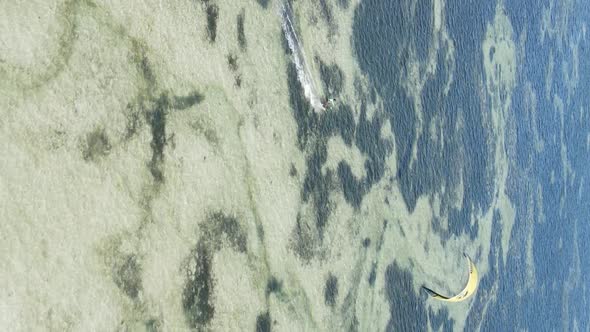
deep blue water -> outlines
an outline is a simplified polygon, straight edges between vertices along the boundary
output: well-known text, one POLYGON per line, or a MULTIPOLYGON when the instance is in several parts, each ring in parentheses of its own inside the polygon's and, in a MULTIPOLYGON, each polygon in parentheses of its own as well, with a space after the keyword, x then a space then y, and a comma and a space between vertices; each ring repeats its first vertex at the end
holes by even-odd
MULTIPOLYGON (((516 42, 525 33, 525 62, 520 64, 511 107, 516 135, 516 157, 509 168, 508 193, 517 213, 509 248, 501 247, 502 230, 500 215, 496 212, 493 224, 492 250, 488 256, 493 269, 482 279, 467 321, 468 330, 480 326, 485 330, 513 330, 523 328, 534 330, 561 330, 565 320, 572 325, 575 318, 580 327, 589 326, 588 308, 581 290, 575 290, 566 298, 563 294, 574 259, 574 237, 577 233, 582 275, 578 285, 588 284, 588 261, 584 254, 590 247, 587 239, 590 234, 589 205, 586 201, 590 194, 590 161, 585 139, 590 129, 589 96, 588 91, 590 72, 588 41, 580 41, 579 48, 578 86, 569 100, 564 70, 572 76, 572 57, 569 43, 581 32, 581 24, 590 18, 589 6, 576 2, 565 33, 542 40, 539 35, 543 8, 548 6, 548 1, 525 1, 507 0, 504 8, 514 28, 516 42), (526 242, 528 238, 527 215, 534 218, 533 245, 535 286, 527 289, 526 242), (528 81, 537 97, 536 125, 525 101, 525 85, 528 81), (550 100, 545 99, 547 66, 551 54, 555 62, 550 100), (552 101, 557 95, 564 103, 564 124, 552 101), (562 159, 562 143, 567 147, 567 158, 571 169, 564 170, 562 159), (544 143, 544 150, 536 151, 534 141, 535 130, 544 143), (505 251, 509 253, 506 264, 500 259, 505 251), (536 202, 538 191, 542 196, 542 205, 536 202)), ((450 233, 476 236, 478 228, 469 226, 470 215, 490 208, 494 186, 493 152, 495 148, 490 130, 490 109, 479 89, 484 79, 481 46, 487 24, 493 20, 496 1, 479 1, 447 2, 445 14, 449 31, 455 45, 455 63, 454 80, 448 95, 443 95, 442 89, 451 71, 444 59, 445 46, 438 50, 436 75, 429 77, 421 96, 423 120, 422 135, 418 140, 418 161, 410 166, 411 143, 416 140, 418 124, 412 97, 402 84, 408 75, 406 66, 413 49, 419 60, 425 60, 431 47, 432 33, 432 1, 420 0, 414 8, 409 1, 363 0, 355 12, 353 43, 360 66, 384 101, 381 117, 389 119, 396 138, 398 169, 397 180, 408 208, 413 211, 418 196, 438 194, 441 185, 451 188, 461 179, 456 166, 462 166, 465 189, 463 207, 458 210, 452 207, 453 196, 443 196, 442 210, 449 215, 450 233), (428 130, 435 118, 444 120, 433 124, 445 132, 444 147, 433 143, 428 130), (463 121, 465 130, 455 130, 458 121, 463 121)), ((411 293, 412 274, 392 262, 387 270, 388 290, 392 315, 387 329, 424 329, 428 315, 434 328, 453 329, 453 324, 445 310, 436 313, 427 311, 423 297, 411 293)), ((554 20, 563 14, 561 4, 557 1, 550 16, 554 20)), ((435 228, 443 239, 451 235, 435 228)))

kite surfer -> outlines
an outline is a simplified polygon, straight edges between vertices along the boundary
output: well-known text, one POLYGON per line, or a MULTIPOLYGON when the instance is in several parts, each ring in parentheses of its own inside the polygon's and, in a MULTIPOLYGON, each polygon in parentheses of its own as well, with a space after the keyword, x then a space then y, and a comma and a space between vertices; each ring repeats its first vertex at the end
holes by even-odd
POLYGON ((336 103, 336 98, 325 98, 322 102, 322 107, 325 109, 327 109, 332 106, 336 103))
POLYGON ((464 300, 468 298, 474 294, 477 288, 478 284, 478 273, 476 268, 474 264, 470 258, 465 253, 464 256, 467 260, 468 270, 468 279, 467 283, 462 291, 458 294, 454 296, 450 297, 445 296, 438 293, 424 286, 422 288, 433 298, 441 301, 450 302, 459 302, 464 300))

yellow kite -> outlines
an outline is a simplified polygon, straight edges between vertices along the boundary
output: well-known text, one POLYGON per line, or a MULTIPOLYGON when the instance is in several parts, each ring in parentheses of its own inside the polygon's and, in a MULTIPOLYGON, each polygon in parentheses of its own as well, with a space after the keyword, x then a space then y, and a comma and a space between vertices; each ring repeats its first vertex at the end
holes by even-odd
POLYGON ((470 258, 465 254, 464 255, 467 259, 468 263, 468 267, 469 275, 467 283, 464 289, 458 294, 452 297, 447 297, 440 294, 428 288, 423 286, 423 289, 432 297, 438 300, 449 302, 459 302, 464 300, 474 294, 477 288, 478 284, 478 275, 477 270, 474 264, 470 258))

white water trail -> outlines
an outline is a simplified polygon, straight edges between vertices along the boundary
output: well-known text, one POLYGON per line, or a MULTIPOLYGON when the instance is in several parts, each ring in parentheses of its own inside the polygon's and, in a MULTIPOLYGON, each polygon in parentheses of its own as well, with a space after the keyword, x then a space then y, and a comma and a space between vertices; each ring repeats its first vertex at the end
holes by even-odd
POLYGON ((296 34, 292 20, 292 9, 290 8, 288 3, 283 3, 280 8, 280 14, 282 21, 282 27, 288 44, 293 56, 293 61, 296 67, 297 77, 303 88, 305 97, 307 98, 313 108, 317 111, 325 110, 320 99, 317 95, 315 86, 310 72, 306 63, 304 50, 302 45, 296 34))

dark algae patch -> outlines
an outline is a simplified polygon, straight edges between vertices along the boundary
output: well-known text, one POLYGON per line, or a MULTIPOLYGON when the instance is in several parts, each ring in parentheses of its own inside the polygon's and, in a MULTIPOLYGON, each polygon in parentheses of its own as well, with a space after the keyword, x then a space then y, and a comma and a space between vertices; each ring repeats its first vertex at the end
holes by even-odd
POLYGON ((270 0, 256 0, 259 5, 265 9, 267 9, 270 2, 270 0))
POLYGON ((271 276, 268 281, 267 283, 266 294, 268 295, 274 293, 280 293, 282 290, 283 283, 277 279, 273 276, 271 276))
POLYGON ((376 264, 373 264, 371 271, 368 278, 368 282, 371 287, 375 285, 374 284, 376 279, 376 264))
POLYGON ((303 186, 303 200, 306 202, 311 199, 315 208, 316 226, 321 236, 323 232, 323 229, 331 212, 329 197, 329 192, 331 191, 333 179, 331 170, 327 170, 325 176, 322 172, 322 166, 327 160, 327 152, 325 144, 316 145, 316 149, 307 160, 307 172, 303 186))
POLYGON ((142 288, 142 282, 141 275, 142 271, 136 256, 134 255, 125 256, 122 261, 115 265, 113 269, 113 278, 115 283, 121 291, 123 291, 126 295, 132 299, 137 299, 142 288))
POLYGON ((343 86, 344 82, 344 74, 340 68, 335 64, 331 64, 329 65, 325 63, 318 57, 314 58, 319 64, 320 75, 323 83, 324 89, 329 96, 333 97, 339 95, 342 91, 343 86))
POLYGON ((228 66, 231 71, 235 72, 239 69, 238 64, 238 60, 237 56, 233 54, 229 54, 227 57, 227 62, 228 66))
POLYGON ((315 253, 315 249, 317 238, 317 230, 313 228, 301 218, 300 214, 298 214, 296 220, 296 224, 293 230, 292 241, 292 248, 299 258, 303 259, 305 261, 310 261, 313 257, 315 253))
POLYGON ((330 136, 333 135, 340 135, 347 146, 351 147, 355 136, 355 130, 356 132, 354 117, 352 108, 346 104, 340 104, 338 109, 330 109, 325 111, 321 119, 321 123, 320 132, 330 136))
POLYGON ((291 177, 295 177, 299 174, 298 173, 297 169, 293 163, 292 162, 290 167, 289 174, 291 177))
POLYGON ((169 100, 167 96, 163 95, 156 102, 155 109, 147 113, 147 121, 151 129, 152 139, 150 144, 152 151, 152 157, 149 166, 150 171, 156 183, 160 183, 163 182, 164 178, 161 168, 164 158, 164 148, 166 144, 166 123, 167 109, 169 106, 169 100))
POLYGON ((183 309, 189 326, 193 328, 200 328, 207 325, 214 316, 215 310, 213 303, 214 279, 212 274, 213 262, 213 254, 225 245, 238 252, 245 253, 247 249, 247 234, 242 228, 237 218, 219 211, 211 213, 202 225, 202 233, 199 241, 188 257, 185 266, 186 278, 182 298, 183 309))
POLYGON ((428 329, 428 323, 426 306, 423 298, 415 294, 413 285, 414 281, 410 271, 400 268, 395 262, 387 267, 385 278, 386 278, 386 292, 390 308, 390 319, 387 325, 387 331, 424 331, 428 329))
POLYGON ((243 9, 237 17, 237 36, 238 44, 241 50, 245 51, 247 47, 247 42, 244 28, 245 16, 245 12, 243 9))
POLYGON ((315 2, 318 4, 317 12, 321 19, 325 21, 328 27, 328 37, 330 40, 336 35, 338 31, 338 27, 334 18, 333 8, 332 1, 326 0, 320 0, 315 2))
POLYGON ((189 124, 190 126, 194 130, 197 135, 204 137, 207 142, 217 149, 219 148, 221 140, 216 131, 204 121, 199 119, 189 124))
POLYGON ((155 332, 162 331, 162 327, 160 321, 155 319, 149 319, 149 320, 145 322, 145 330, 148 332, 155 332))
POLYGON ((336 302, 338 295, 338 281, 337 277, 331 274, 330 273, 326 281, 324 289, 324 296, 325 304, 333 307, 336 303, 336 302))
POLYGON ((256 332, 270 332, 271 330, 271 320, 269 312, 268 311, 264 313, 259 315, 256 320, 256 332))
POLYGON ((82 153, 84 160, 89 161, 95 161, 102 157, 108 155, 111 149, 111 145, 107 136, 103 128, 99 128, 86 135, 86 143, 82 153))
POLYGON ((215 310, 212 299, 214 284, 212 273, 212 253, 200 242, 191 253, 186 268, 186 276, 182 297, 182 304, 184 312, 188 325, 193 328, 198 328, 207 325, 214 316, 215 310))
POLYGON ((321 15, 325 20, 328 24, 332 24, 334 20, 333 15, 332 8, 330 4, 329 4, 327 0, 319 0, 320 11, 321 15))
POLYGON ((337 0, 337 3, 340 8, 346 10, 344 9, 348 9, 350 4, 350 0, 337 0))
POLYGON ((130 103, 127 106, 127 119, 126 130, 124 140, 129 140, 135 136, 138 132, 138 131, 142 126, 142 118, 139 110, 130 103))
POLYGON ((247 251, 247 234, 242 228, 237 218, 233 216, 224 214, 223 212, 216 212, 211 214, 203 227, 202 239, 208 244, 209 248, 220 250, 223 243, 227 243, 235 251, 243 253, 247 251))
POLYGON ((153 71, 146 53, 147 53, 147 47, 142 41, 135 39, 131 39, 132 49, 132 56, 137 70, 143 79, 145 83, 148 94, 153 94, 156 84, 156 77, 153 71))
POLYGON ((170 109, 177 110, 184 110, 189 108, 202 101, 204 97, 200 94, 195 92, 186 96, 176 96, 170 97, 166 94, 162 94, 153 104, 153 108, 146 111, 146 121, 150 127, 152 138, 150 145, 152 152, 152 156, 148 166, 155 182, 161 184, 164 180, 164 175, 161 168, 164 161, 164 150, 167 143, 166 123, 168 114, 170 109))
POLYGON ((175 109, 176 110, 184 110, 189 108, 201 102, 204 98, 205 97, 201 94, 196 92, 193 92, 193 93, 186 96, 173 96, 172 99, 172 103, 171 108, 175 109))
POLYGON ((209 42, 213 43, 216 41, 217 31, 217 22, 219 15, 219 6, 213 3, 209 0, 202 0, 203 5, 205 9, 207 25, 207 37, 209 42))
POLYGON ((338 165, 337 171, 338 177, 342 185, 344 196, 347 202, 352 205, 355 209, 359 209, 363 193, 363 189, 362 182, 356 178, 352 172, 350 165, 344 161, 340 161, 338 165))
POLYGON ((238 62, 238 58, 237 56, 233 54, 229 54, 227 57, 227 63, 229 68, 234 74, 235 84, 237 87, 241 87, 242 81, 242 77, 240 73, 238 72, 239 68, 238 62))

